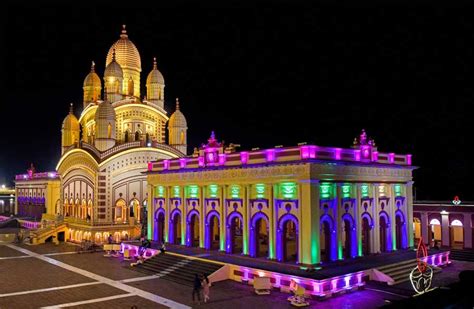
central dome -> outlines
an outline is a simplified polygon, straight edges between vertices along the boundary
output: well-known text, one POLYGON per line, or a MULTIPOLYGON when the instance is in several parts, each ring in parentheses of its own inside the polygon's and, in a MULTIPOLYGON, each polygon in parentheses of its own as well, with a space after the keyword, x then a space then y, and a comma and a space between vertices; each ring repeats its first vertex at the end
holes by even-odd
POLYGON ((124 69, 132 69, 141 72, 141 59, 138 50, 133 42, 128 39, 128 37, 124 24, 119 40, 114 43, 109 50, 107 55, 106 62, 107 67, 112 61, 114 48, 116 53, 115 57, 118 64, 124 69))

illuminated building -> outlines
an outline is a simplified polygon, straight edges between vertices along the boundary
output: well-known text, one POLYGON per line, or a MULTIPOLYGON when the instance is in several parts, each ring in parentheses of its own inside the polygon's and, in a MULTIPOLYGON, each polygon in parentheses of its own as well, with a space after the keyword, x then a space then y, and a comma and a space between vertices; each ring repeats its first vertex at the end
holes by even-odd
POLYGON ((216 140, 214 135, 191 157, 161 160, 149 163, 148 172, 148 184, 152 186, 150 199, 152 207, 148 213, 148 233, 154 240, 209 249, 286 261, 293 260, 304 265, 314 265, 322 261, 332 261, 405 248, 413 246, 412 174, 411 155, 378 152, 374 142, 363 132, 349 149, 305 145, 294 147, 276 147, 271 149, 235 152, 232 147, 226 148, 216 140))
MULTIPOLYGON (((141 97, 140 89, 142 65, 140 55, 134 43, 130 41, 124 26, 119 39, 112 45, 107 54, 105 69, 102 82, 93 61, 89 74, 85 77, 83 85, 83 109, 78 119, 74 114, 72 106, 62 125, 61 157, 55 168, 60 182, 57 199, 44 206, 47 210, 42 219, 48 222, 57 221, 59 216, 64 218, 62 229, 66 232, 65 239, 73 241, 88 239, 101 242, 111 233, 116 241, 126 237, 138 237, 146 220, 148 190, 146 177, 143 173, 147 168, 147 163, 154 160, 178 158, 186 155, 187 141, 187 126, 185 117, 179 109, 179 103, 176 98, 176 110, 169 118, 164 108, 164 93, 165 84, 163 76, 158 69, 156 59, 149 59, 150 70, 146 80, 146 96, 141 97), (168 144, 165 140, 165 133, 167 122, 170 139, 168 144)), ((19 190, 20 186, 33 184, 34 178, 24 178, 19 174, 16 179, 19 190)))

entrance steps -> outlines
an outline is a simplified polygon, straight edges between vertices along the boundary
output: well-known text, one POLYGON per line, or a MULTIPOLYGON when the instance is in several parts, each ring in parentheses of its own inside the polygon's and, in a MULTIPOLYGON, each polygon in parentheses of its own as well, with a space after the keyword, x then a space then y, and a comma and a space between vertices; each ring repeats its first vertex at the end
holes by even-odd
POLYGON ((136 268, 139 271, 150 275, 155 274, 159 276, 160 278, 176 282, 184 285, 193 286, 195 275, 196 274, 200 275, 205 274, 209 277, 224 267, 224 265, 207 262, 201 260, 188 258, 168 253, 163 254, 159 254, 147 260, 142 264, 137 265, 136 268))
MULTIPOLYGON (((387 265, 375 268, 375 270, 382 273, 389 278, 386 280, 379 280, 375 279, 375 281, 385 281, 389 285, 395 285, 409 280, 409 276, 411 272, 417 265, 417 259, 409 259, 411 260, 406 260, 398 263, 387 265)), ((433 266, 429 266, 433 269, 434 274, 441 272, 441 268, 433 266)))
POLYGON ((474 250, 472 249, 450 249, 451 253, 450 254, 450 258, 453 260, 465 261, 474 262, 474 250))
MULTIPOLYGON (((67 226, 64 222, 59 224, 50 226, 45 228, 41 228, 30 232, 31 244, 35 245, 44 243, 49 240, 52 240, 53 243, 59 243, 58 238, 58 234, 62 232, 66 234, 67 230, 67 226)), ((66 237, 65 234, 64 237, 66 237)))

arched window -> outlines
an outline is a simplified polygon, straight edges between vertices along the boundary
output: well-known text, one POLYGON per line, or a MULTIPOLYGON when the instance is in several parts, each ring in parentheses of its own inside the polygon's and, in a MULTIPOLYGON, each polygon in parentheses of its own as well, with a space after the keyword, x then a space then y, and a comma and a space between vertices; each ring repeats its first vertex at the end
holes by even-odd
POLYGON ((110 123, 108 123, 107 132, 108 132, 107 134, 108 138, 111 138, 112 136, 112 127, 110 123))
POLYGON ((162 99, 162 95, 160 94, 162 94, 161 87, 158 87, 158 100, 161 100, 162 99))
POLYGON ((129 96, 133 96, 134 92, 134 83, 131 77, 130 78, 128 82, 128 94, 129 96))
POLYGON ((137 131, 135 133, 135 141, 139 141, 140 139, 140 133, 141 132, 137 131))
POLYGON ((150 141, 150 137, 149 133, 146 133, 146 143, 148 144, 150 141))
POLYGON ((125 143, 129 142, 129 134, 130 134, 128 130, 126 132, 125 130, 124 137, 124 141, 125 143))
POLYGON ((114 93, 118 94, 119 92, 119 82, 117 79, 115 82, 114 89, 114 93))
POLYGON ((183 145, 185 144, 185 138, 184 131, 181 131, 180 136, 180 144, 183 145))
POLYGON ((124 200, 122 199, 120 199, 116 201, 115 208, 115 221, 119 221, 124 222, 126 217, 126 204, 124 200))

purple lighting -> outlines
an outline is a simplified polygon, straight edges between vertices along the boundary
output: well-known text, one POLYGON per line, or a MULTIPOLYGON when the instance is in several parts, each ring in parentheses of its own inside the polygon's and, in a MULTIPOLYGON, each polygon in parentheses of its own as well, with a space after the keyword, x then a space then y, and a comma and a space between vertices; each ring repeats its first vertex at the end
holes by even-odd
POLYGON ((340 148, 335 148, 335 153, 334 151, 335 157, 336 160, 341 160, 341 155, 342 149, 340 148))
POLYGON ((271 162, 275 160, 275 150, 273 149, 268 149, 264 152, 266 152, 266 160, 267 162, 271 162))
POLYGON ((361 150, 354 150, 354 157, 356 161, 360 161, 361 159, 361 150))
POLYGON ((393 164, 395 160, 394 161, 395 157, 395 154, 393 153, 389 153, 388 159, 389 157, 389 163, 392 163, 393 164))
POLYGON ((224 165, 226 161, 226 154, 219 154, 219 165, 224 165))
POLYGON ((413 164, 412 163, 412 156, 411 154, 407 154, 406 157, 406 163, 409 165, 413 164))
POLYGON ((181 158, 179 159, 180 165, 181 168, 185 168, 186 166, 186 158, 181 158))
POLYGON ((249 159, 249 155, 248 152, 243 152, 239 153, 241 154, 241 163, 243 164, 247 164, 249 159))
POLYGON ((166 160, 163 160, 163 169, 167 170, 168 168, 169 170, 170 163, 168 159, 164 159, 166 160))
POLYGON ((378 152, 376 151, 375 150, 372 154, 372 161, 378 161, 378 152))
POLYGON ((198 157, 198 165, 199 167, 203 167, 205 166, 204 157, 198 157))

